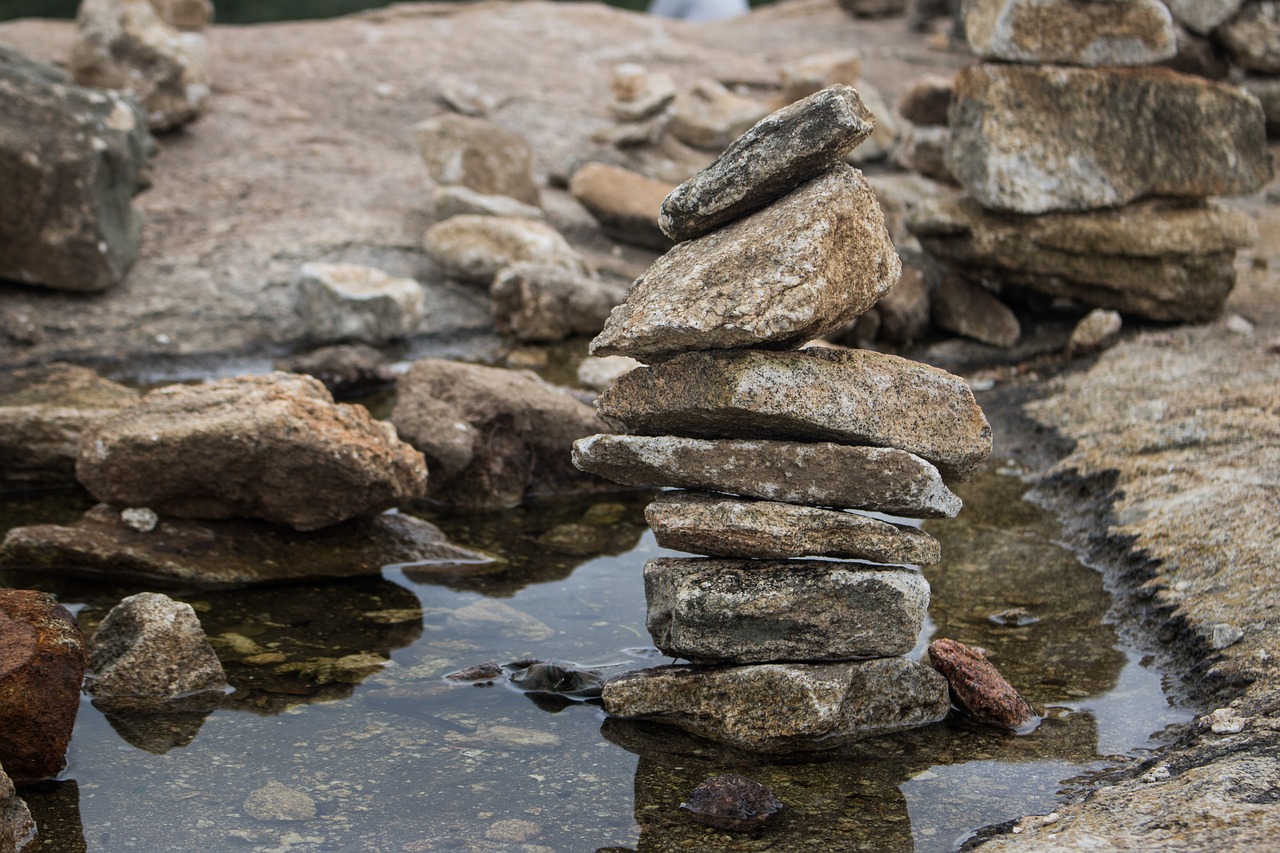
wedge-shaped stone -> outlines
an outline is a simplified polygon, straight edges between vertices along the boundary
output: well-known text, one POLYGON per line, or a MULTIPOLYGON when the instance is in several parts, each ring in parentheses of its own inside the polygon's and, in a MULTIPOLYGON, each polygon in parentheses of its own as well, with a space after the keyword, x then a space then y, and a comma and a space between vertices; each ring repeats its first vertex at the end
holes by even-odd
POLYGON ((942 370, 898 357, 869 351, 813 348, 800 352, 776 353, 745 350, 728 353, 687 353, 662 364, 631 371, 600 397, 596 407, 605 421, 627 432, 654 435, 823 441, 897 448, 924 458, 937 467, 949 481, 968 479, 988 457, 992 444, 991 428, 964 380, 942 370))
POLYGON ((846 153, 872 134, 876 120, 852 87, 840 85, 829 87, 767 116, 735 141, 708 167, 674 189, 662 204, 659 225, 672 240, 683 241, 698 237, 763 207, 841 161, 846 153))
POLYGON ((1215 318, 1235 284, 1235 252, 1254 243, 1258 231, 1248 215, 1221 205, 1167 201, 1142 202, 1114 210, 1086 214, 1006 215, 987 212, 968 200, 927 202, 914 209, 909 225, 927 251, 969 276, 1070 298, 1088 306, 1107 308, 1160 321, 1198 322, 1215 318))
POLYGON ((771 501, 751 501, 719 495, 685 492, 665 493, 646 508, 645 516, 660 546, 693 553, 729 557, 782 559, 805 556, 820 556, 861 559, 884 563, 931 565, 940 560, 940 545, 933 537, 913 527, 892 524, 869 516, 771 501))
POLYGON ((887 448, 853 447, 825 442, 805 443, 759 440, 705 440, 664 436, 637 436, 601 434, 574 441, 573 462, 578 468, 626 485, 652 487, 667 486, 728 493, 803 505, 875 510, 911 517, 955 517, 962 501, 947 488, 935 467, 906 451, 887 448))
POLYGON ((1266 144, 1263 113, 1257 101, 1241 89, 1160 68, 1097 69, 977 63, 959 72, 950 117, 952 136, 947 159, 953 173, 974 199, 987 209, 1033 214, 1055 211, 1078 211, 1117 206, 1150 195, 1197 197, 1250 193, 1258 190, 1271 178, 1272 168, 1266 144))
POLYGON ((604 684, 603 701, 606 712, 618 717, 645 718, 679 727, 694 734, 756 752, 773 753, 831 749, 849 741, 938 722, 947 716, 950 704, 945 680, 932 669, 905 658, 889 658, 866 661, 815 665, 793 664, 765 664, 736 667, 667 666, 631 672, 604 684))
POLYGON ((840 165, 805 184, 772 205, 708 235, 675 246, 632 285, 625 303, 615 308, 601 334, 590 345, 594 355, 628 355, 647 362, 665 359, 684 351, 755 346, 787 350, 843 326, 869 308, 897 282, 901 267, 875 196, 859 171, 840 165))
POLYGON ((973 52, 983 58, 1019 62, 1093 66, 1125 66, 1155 64, 1176 54, 1176 34, 1170 10, 1159 0, 1123 0, 1119 2, 1098 2, 1094 0, 970 0, 965 5, 964 33, 973 52))
POLYGON ((756 663, 780 661, 832 661, 892 657, 907 653, 914 647, 929 603, 929 584, 919 572, 904 568, 880 568, 858 563, 819 561, 784 561, 665 558, 648 561, 643 569, 648 607, 647 627, 657 647, 667 655, 699 663, 756 663))

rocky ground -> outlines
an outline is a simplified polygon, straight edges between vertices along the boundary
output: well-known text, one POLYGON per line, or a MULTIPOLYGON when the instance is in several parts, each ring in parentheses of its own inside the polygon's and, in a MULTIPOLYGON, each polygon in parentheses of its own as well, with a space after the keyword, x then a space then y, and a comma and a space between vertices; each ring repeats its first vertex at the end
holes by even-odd
MULTIPOLYGON (((430 188, 410 130, 415 123, 446 111, 438 97, 444 80, 458 77, 503 100, 491 117, 527 135, 544 186, 589 148, 591 132, 604 124, 611 68, 624 61, 668 70, 683 84, 705 75, 768 95, 781 62, 852 46, 862 51, 864 74, 893 102, 905 84, 926 71, 953 71, 968 57, 932 47, 901 18, 857 22, 826 0, 792 0, 734 21, 702 26, 663 21, 592 5, 539 3, 408 4, 343 20, 242 28, 218 26, 208 32, 215 84, 211 112, 187 130, 163 136, 150 190, 138 197, 147 220, 141 258, 124 284, 95 297, 0 285, 0 369, 67 358, 128 376, 221 372, 305 347, 289 283, 304 261, 351 261, 418 278, 427 288, 427 314, 415 351, 498 355, 485 292, 446 282, 420 249, 430 219, 430 188)), ((1175 675, 1174 693, 1210 711, 1160 754, 1089 785, 1053 819, 1032 817, 993 831, 989 849, 1265 849, 1280 832, 1280 773, 1273 758, 1280 745, 1280 692, 1276 516, 1280 460, 1280 196, 1274 183, 1267 194, 1237 203, 1259 222, 1259 249, 1240 258, 1240 283, 1222 319, 1199 326, 1144 327, 1092 363, 1041 385, 1030 371, 997 368, 990 374, 1035 402, 997 414, 997 456, 1022 453, 1035 429, 1052 431, 1066 454, 1042 453, 1035 493, 1069 523, 1073 540, 1104 573, 1116 595, 1116 619, 1175 675)), ((566 192, 543 189, 550 220, 606 273, 624 279, 637 275, 655 254, 614 245, 566 192)), ((0 41, 46 61, 66 62, 73 31, 68 23, 25 21, 0 25, 0 41)))

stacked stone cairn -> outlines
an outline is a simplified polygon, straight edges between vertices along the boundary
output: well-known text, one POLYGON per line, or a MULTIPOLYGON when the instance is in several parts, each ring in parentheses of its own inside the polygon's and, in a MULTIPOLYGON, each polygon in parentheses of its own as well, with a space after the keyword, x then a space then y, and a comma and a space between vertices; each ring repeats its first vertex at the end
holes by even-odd
POLYGON ((959 72, 950 109, 947 165, 969 198, 923 203, 907 223, 926 249, 965 276, 1158 321, 1197 322, 1216 318, 1235 284, 1235 253, 1255 242, 1255 228, 1247 215, 1207 200, 1211 197, 1259 191, 1272 175, 1261 105, 1255 97, 1234 86, 1151 66, 1175 55, 1178 38, 1168 8, 1158 0, 971 0, 965 5, 965 35, 980 61, 959 72))
POLYGON ((675 189, 662 205, 661 227, 677 244, 635 282, 591 347, 596 355, 627 355, 646 363, 617 380, 596 403, 603 420, 627 434, 600 434, 576 441, 573 461, 581 468, 627 485, 683 489, 663 492, 646 513, 660 545, 707 557, 651 559, 644 568, 649 630, 660 651, 691 663, 641 670, 608 682, 602 698, 610 715, 659 719, 709 738, 757 752, 829 748, 843 741, 935 722, 949 711, 948 687, 938 672, 905 657, 915 645, 929 601, 929 586, 915 566, 939 561, 939 543, 921 530, 844 509, 920 518, 955 516, 962 503, 947 485, 970 477, 990 454, 992 431, 964 381, 941 370, 875 351, 796 348, 848 324, 893 287, 902 269, 875 197, 860 171, 843 162, 850 149, 869 136, 875 122, 853 88, 835 85, 768 116, 733 143, 713 164, 675 189))

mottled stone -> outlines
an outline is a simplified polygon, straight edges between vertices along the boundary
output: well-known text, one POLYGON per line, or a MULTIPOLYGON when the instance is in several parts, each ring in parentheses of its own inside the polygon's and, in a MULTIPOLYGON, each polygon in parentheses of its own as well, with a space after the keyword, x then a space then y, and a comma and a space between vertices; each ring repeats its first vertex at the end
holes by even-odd
POLYGON ((925 74, 910 83, 897 102, 897 109, 899 114, 908 121, 918 126, 946 126, 948 122, 948 109, 953 95, 954 77, 937 74, 925 74))
POLYGON ((499 271, 516 263, 532 263, 560 265, 571 269, 585 270, 583 261, 554 227, 543 221, 516 217, 477 215, 458 215, 432 225, 424 235, 424 247, 434 263, 448 276, 464 282, 488 286, 499 271))
POLYGON ((13 781, 0 765, 0 850, 9 853, 16 853, 35 838, 37 829, 29 810, 23 800, 17 796, 13 781))
POLYGON ((593 355, 627 355, 643 361, 662 360, 686 351, 756 346, 774 349, 792 348, 841 327, 873 305, 897 280, 901 268, 873 192, 857 170, 841 165, 812 180, 766 208, 703 237, 681 243, 656 261, 632 286, 625 302, 613 311, 603 331, 590 344, 593 355))
POLYGON ((964 32, 971 50, 981 58, 1015 62, 1092 66, 1127 66, 1153 64, 1176 54, 1176 36, 1171 13, 1160 0, 1124 0, 1120 2, 1098 2, 1094 0, 967 0, 964 9, 964 32))
POLYGON ((435 188, 432 195, 435 222, 439 222, 460 215, 475 215, 513 217, 528 219, 542 219, 545 214, 541 208, 504 195, 493 195, 481 193, 461 185, 440 185, 435 188))
POLYGON ((664 251, 673 244, 658 226, 659 208, 672 189, 672 185, 620 167, 597 163, 589 163, 574 173, 569 186, 570 192, 597 220, 606 234, 623 243, 664 251))
POLYGON ((1235 16, 1245 4, 1246 0, 1164 0, 1175 18, 1193 31, 1202 34, 1208 34, 1235 16))
POLYGON ((970 200, 927 202, 915 208, 908 225, 927 251, 970 277, 989 279, 1003 286, 1025 287, 1055 296, 1065 296, 1087 306, 1108 308, 1161 321, 1203 321, 1216 317, 1236 281, 1235 253, 1256 241, 1256 228, 1249 215, 1221 205, 1167 201, 1141 202, 1114 210, 1083 214, 1056 214, 1036 216, 1005 215, 984 211, 970 200))
POLYGON ((438 185, 462 185, 482 194, 509 196, 527 204, 539 205, 539 192, 532 173, 532 155, 529 146, 519 134, 485 119, 456 114, 446 114, 418 123, 413 129, 415 139, 431 180, 438 185))
POLYGON ((746 777, 732 772, 709 778, 694 788, 687 801, 681 803, 680 808, 700 823, 719 829, 734 831, 749 831, 761 827, 775 814, 782 810, 783 805, 766 786, 746 777))
POLYGON ((1198 35, 1179 25, 1177 29, 1177 55, 1159 64, 1179 72, 1203 77, 1213 80, 1227 80, 1230 76, 1232 67, 1225 50, 1218 42, 1205 36, 1198 35))
POLYGON ((871 134, 876 121, 852 87, 832 86, 769 115, 732 143, 710 166, 674 189, 662 204, 660 222, 663 232, 678 242, 693 239, 764 207, 837 164, 851 150, 871 134))
POLYGON ((262 821, 303 821, 313 819, 317 813, 316 804, 312 797, 303 791, 286 786, 272 778, 266 784, 250 793, 244 803, 244 810, 252 818, 262 821))
POLYGON ((195 385, 171 385, 152 391, 136 404, 89 426, 82 435, 76 471, 80 481, 97 499, 120 506, 146 506, 163 515, 190 518, 255 518, 308 530, 375 513, 425 494, 427 474, 422 455, 397 437, 393 426, 374 420, 364 407, 335 404, 329 392, 314 378, 274 372, 265 376, 243 376, 195 385))
POLYGON ((662 111, 673 102, 678 90, 673 78, 667 72, 652 72, 634 63, 622 63, 614 68, 611 83, 611 89, 614 99, 609 108, 611 114, 619 121, 636 122, 650 118, 662 111))
POLYGON ((916 528, 882 521, 868 516, 779 502, 742 500, 726 496, 685 492, 666 492, 647 507, 645 515, 660 547, 721 557, 782 559, 806 556, 820 556, 859 559, 882 563, 932 565, 940 561, 940 545, 933 537, 916 528))
POLYGON ((856 50, 842 50, 834 52, 810 55, 785 63, 779 67, 779 81, 782 87, 782 99, 789 103, 801 100, 831 86, 855 86, 860 82, 862 68, 861 53, 856 50))
POLYGON ((958 74, 951 116, 952 143, 947 156, 951 170, 973 198, 985 208, 1032 214, 1054 211, 1080 211, 1117 206, 1148 195, 1203 197, 1249 193, 1259 190, 1272 176, 1262 113, 1257 101, 1238 88, 1160 68, 1098 69, 987 64, 970 65, 958 74))
POLYGON ((312 341, 328 343, 351 341, 380 344, 408 336, 416 330, 424 316, 425 298, 422 286, 413 279, 395 277, 375 268, 342 262, 337 264, 313 262, 302 265, 294 280, 298 312, 312 341))
POLYGON ((1258 0, 1245 6, 1239 14, 1215 31, 1215 36, 1226 48, 1237 64, 1251 71, 1267 74, 1280 74, 1280 0, 1258 0))
POLYGON ((523 342, 549 342, 562 340, 570 336, 594 334, 602 328, 610 312, 625 296, 625 284, 592 276, 571 267, 533 263, 517 263, 500 271, 494 278, 490 288, 494 321, 499 331, 523 342))
POLYGON ((731 667, 668 666, 632 672, 607 682, 602 695, 606 712, 617 717, 641 718, 676 726, 703 737, 755 752, 778 754, 832 749, 850 741, 941 721, 949 709, 946 681, 934 671, 906 658, 883 659, 829 664, 765 664, 731 667))
POLYGON ((588 356, 578 365, 577 380, 579 385, 597 392, 602 392, 621 376, 640 366, 640 362, 625 356, 611 356, 600 358, 588 356))
POLYGON ((991 453, 991 429, 964 379, 936 368, 896 356, 869 351, 813 347, 799 352, 777 353, 748 350, 719 353, 688 353, 667 362, 631 371, 600 397, 596 407, 605 421, 627 432, 651 435, 827 441, 895 448, 923 457, 937 467, 949 481, 969 479, 991 453))
POLYGON ((931 316, 934 324, 941 329, 990 345, 1003 348, 1010 348, 1020 339, 1021 327, 1016 315, 987 288, 953 275, 942 277, 931 294, 931 316))
POLYGON ((870 136, 847 153, 845 157, 846 162, 854 166, 883 160, 890 155, 897 143, 902 130, 900 122, 879 89, 868 81, 864 80, 859 82, 858 91, 864 105, 874 118, 875 127, 870 136))
POLYGON ((946 160, 946 153, 950 145, 951 134, 949 128, 942 126, 915 126, 904 131, 899 145, 894 150, 892 156, 893 162, 902 168, 947 184, 958 184, 946 160))
POLYGON ((626 485, 649 487, 669 486, 702 491, 713 491, 804 505, 876 510, 911 517, 954 517, 962 503, 944 484, 936 468, 908 452, 886 448, 853 447, 823 442, 805 443, 759 440, 706 440, 660 436, 596 435, 573 442, 573 461, 579 468, 626 485))
POLYGON ((1093 353, 1105 348, 1115 342, 1122 328, 1122 318, 1118 312, 1099 308, 1095 308, 1077 323, 1072 332, 1066 349, 1069 356, 1093 353))
POLYGON ((0 589, 0 732, 0 765, 18 785, 52 778, 66 766, 65 756, 79 705, 80 690, 86 664, 83 634, 74 617, 49 594, 30 590, 0 589))
POLYGON ((769 112, 768 107, 756 100, 735 94, 713 79, 700 79, 687 90, 679 92, 674 98, 670 120, 667 126, 670 133, 680 141, 695 148, 714 151, 722 150, 769 112))
POLYGON ((954 703, 977 721, 1013 730, 1023 730, 1039 722, 1033 710, 987 659, 977 651, 954 640, 938 639, 928 646, 929 663, 946 678, 954 703))
POLYGON ((160 17, 168 24, 180 30, 200 31, 213 22, 214 10, 212 0, 148 0, 160 17))
POLYGON ((839 562, 661 558, 648 561, 644 568, 648 628, 656 646, 667 656, 699 663, 799 661, 818 662, 891 657, 906 654, 914 647, 929 604, 929 585, 921 574, 915 570, 839 562))

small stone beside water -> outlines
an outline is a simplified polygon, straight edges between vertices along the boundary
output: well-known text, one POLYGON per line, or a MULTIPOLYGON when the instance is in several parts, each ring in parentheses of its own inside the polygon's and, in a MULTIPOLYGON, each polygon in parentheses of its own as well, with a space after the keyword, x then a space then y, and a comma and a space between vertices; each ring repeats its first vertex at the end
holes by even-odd
POLYGON ((977 721, 1016 731, 1026 731, 1040 720, 1029 705, 987 659, 976 650, 950 639, 938 639, 929 644, 928 658, 931 665, 944 676, 956 705, 977 721))

